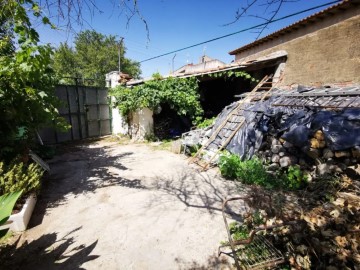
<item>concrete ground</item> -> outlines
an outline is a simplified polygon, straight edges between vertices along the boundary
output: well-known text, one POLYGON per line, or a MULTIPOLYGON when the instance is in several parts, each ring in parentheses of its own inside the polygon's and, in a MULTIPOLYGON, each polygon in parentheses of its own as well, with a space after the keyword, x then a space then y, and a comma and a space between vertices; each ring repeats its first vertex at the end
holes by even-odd
POLYGON ((107 140, 101 140, 69 147, 63 154, 57 156, 50 161, 51 175, 47 176, 28 230, 23 234, 17 244, 18 248, 12 258, 2 263, 0 268, 13 269, 229 269, 231 265, 225 256, 217 257, 217 251, 220 241, 227 239, 221 212, 221 204, 224 198, 236 195, 236 190, 232 182, 224 180, 214 171, 203 172, 199 173, 194 166, 189 166, 184 156, 161 150, 155 150, 150 146, 142 144, 131 144, 123 145, 107 140))

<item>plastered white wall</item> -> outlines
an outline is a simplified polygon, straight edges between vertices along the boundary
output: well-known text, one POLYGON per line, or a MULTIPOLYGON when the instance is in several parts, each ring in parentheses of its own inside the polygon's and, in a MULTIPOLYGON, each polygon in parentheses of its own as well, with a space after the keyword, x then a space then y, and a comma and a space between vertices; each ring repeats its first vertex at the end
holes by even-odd
POLYGON ((152 134, 153 132, 153 111, 148 108, 144 108, 142 109, 138 109, 136 112, 132 113, 130 128, 130 133, 133 140, 144 140, 146 135, 148 134, 152 134))
MULTIPOLYGON (((131 114, 130 121, 130 126, 127 122, 127 119, 121 115, 120 111, 116 108, 112 108, 112 130, 113 134, 131 135, 133 140, 144 140, 146 134, 150 134, 153 133, 153 111, 147 108, 140 109, 135 112, 131 114)), ((119 74, 116 70, 106 75, 106 85, 109 87, 116 87, 119 83, 119 74)), ((115 101, 114 96, 111 100, 115 101)))

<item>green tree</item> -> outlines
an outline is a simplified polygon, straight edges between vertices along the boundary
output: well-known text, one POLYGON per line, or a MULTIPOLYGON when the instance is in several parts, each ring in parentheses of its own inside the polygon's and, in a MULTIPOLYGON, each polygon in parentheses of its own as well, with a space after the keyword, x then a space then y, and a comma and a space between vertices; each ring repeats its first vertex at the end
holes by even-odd
POLYGON ((54 94, 55 76, 51 68, 52 62, 52 48, 48 45, 39 45, 39 35, 32 26, 27 11, 31 11, 31 16, 39 18, 46 24, 50 24, 48 18, 40 16, 40 10, 38 5, 31 0, 7 0, 2 3, 0 15, 1 28, 0 41, 0 147, 0 159, 6 158, 10 159, 15 155, 23 152, 33 140, 34 135, 36 130, 45 125, 54 123, 62 127, 66 126, 64 120, 60 117, 56 108, 58 104, 58 100, 54 94))
MULTIPOLYGON (((61 77, 79 77, 87 79, 94 79, 94 81, 86 81, 90 84, 101 85, 105 85, 105 74, 111 71, 118 70, 118 49, 119 44, 116 40, 115 36, 107 36, 92 30, 87 30, 82 32, 81 32, 76 36, 74 43, 76 47, 72 48, 67 44, 62 43, 56 51, 54 59, 55 61, 54 67, 57 74, 61 77)), ((139 78, 140 73, 140 64, 125 57, 126 49, 122 44, 121 49, 121 71, 130 75, 135 78, 139 78)))
MULTIPOLYGON (((59 47, 57 49, 56 53, 54 53, 54 69, 60 78, 66 81, 67 81, 67 77, 76 77, 79 72, 77 63, 75 59, 75 51, 66 43, 61 43, 59 47)), ((72 82, 74 81, 68 80, 72 82)))

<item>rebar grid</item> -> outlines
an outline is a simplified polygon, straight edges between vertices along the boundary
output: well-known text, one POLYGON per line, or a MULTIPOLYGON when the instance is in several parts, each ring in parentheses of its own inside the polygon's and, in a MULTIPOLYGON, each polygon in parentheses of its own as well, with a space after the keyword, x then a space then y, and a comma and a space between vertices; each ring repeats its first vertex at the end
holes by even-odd
POLYGON ((284 262, 284 258, 280 252, 262 235, 255 235, 253 240, 250 244, 244 245, 239 249, 236 250, 236 253, 241 264, 247 269, 262 269, 268 267, 273 267, 284 262))

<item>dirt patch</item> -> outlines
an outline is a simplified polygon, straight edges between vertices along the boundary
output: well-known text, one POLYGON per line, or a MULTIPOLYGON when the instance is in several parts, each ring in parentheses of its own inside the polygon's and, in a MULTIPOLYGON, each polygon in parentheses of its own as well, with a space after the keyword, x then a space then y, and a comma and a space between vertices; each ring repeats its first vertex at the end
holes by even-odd
POLYGON ((0 268, 15 269, 193 269, 207 269, 211 268, 228 269, 230 264, 226 261, 217 259, 215 255, 220 241, 227 238, 221 214, 221 204, 224 198, 238 194, 232 182, 227 182, 213 171, 199 173, 192 167, 188 165, 184 157, 166 151, 156 150, 145 145, 137 144, 120 145, 115 142, 102 140, 78 145, 53 158, 49 163, 51 167, 51 175, 47 176, 33 216, 30 222, 30 229, 24 233, 16 244, 19 251, 7 250, 14 255, 11 259, 1 258, 2 264, 0 268))

